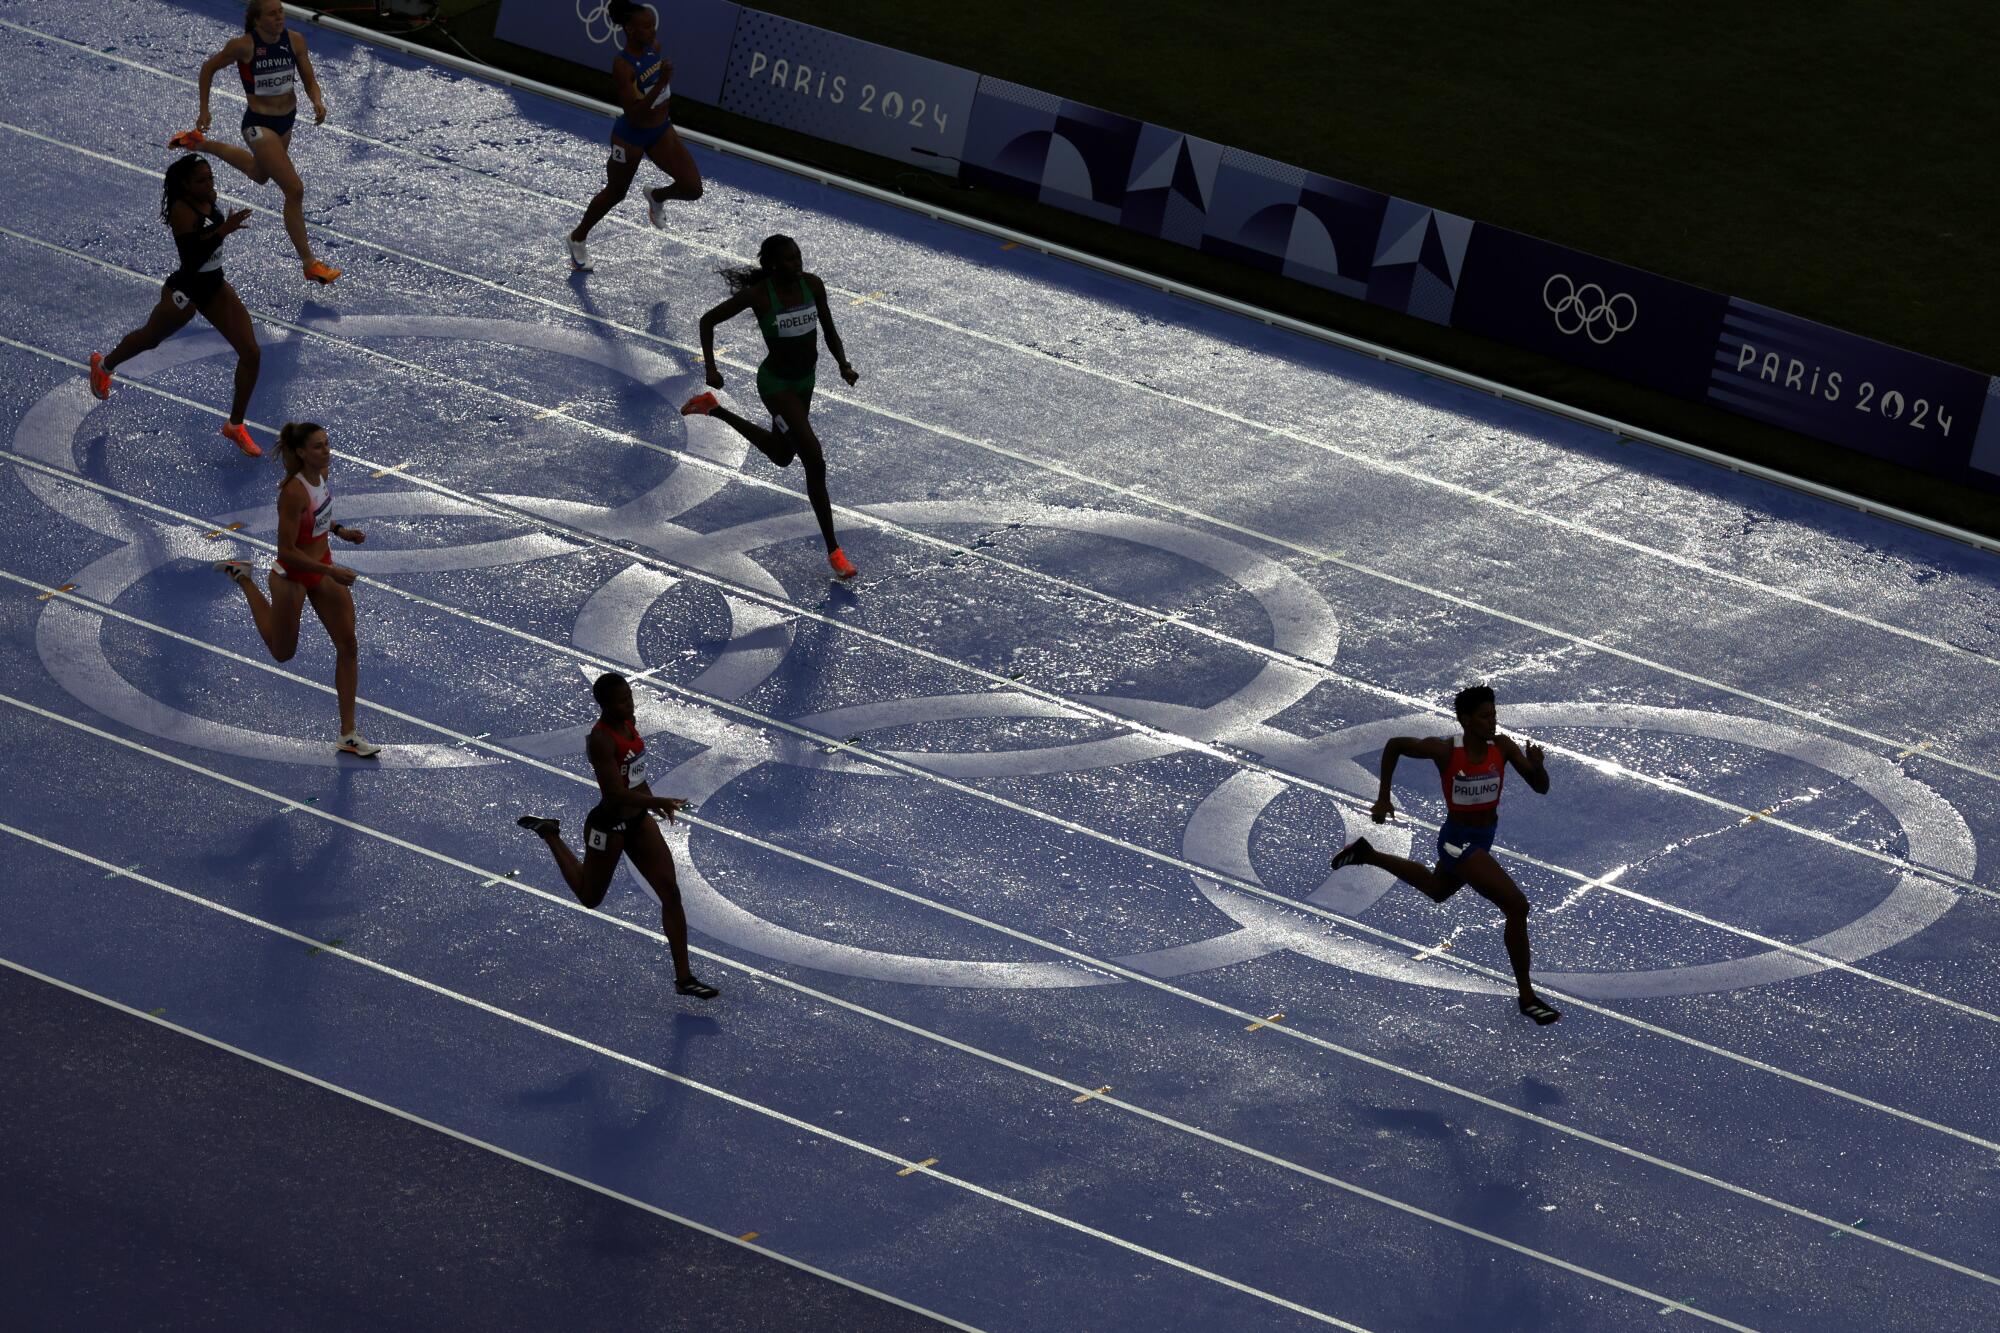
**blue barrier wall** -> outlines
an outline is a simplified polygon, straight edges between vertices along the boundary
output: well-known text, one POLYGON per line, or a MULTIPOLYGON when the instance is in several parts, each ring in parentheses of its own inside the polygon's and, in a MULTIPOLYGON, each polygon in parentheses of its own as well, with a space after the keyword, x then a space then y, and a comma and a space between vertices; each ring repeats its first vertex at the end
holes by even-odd
MULTIPOLYGON (((1070 100, 719 0, 678 0, 665 9, 662 30, 678 93, 764 122, 918 165, 1318 287, 1490 338, 1894 462, 1991 489, 2000 488, 2000 380, 1761 306, 1070 100)), ((616 40, 599 0, 505 0, 496 33, 507 40, 599 68, 608 67, 616 40)))

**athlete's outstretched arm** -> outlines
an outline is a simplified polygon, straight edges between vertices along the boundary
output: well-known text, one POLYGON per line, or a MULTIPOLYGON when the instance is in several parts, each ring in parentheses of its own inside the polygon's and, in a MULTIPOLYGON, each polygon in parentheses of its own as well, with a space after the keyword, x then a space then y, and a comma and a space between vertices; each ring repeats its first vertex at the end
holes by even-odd
POLYGON ((209 101, 213 76, 223 68, 249 58, 252 49, 252 38, 246 33, 233 39, 201 66, 198 79, 199 101, 196 129, 205 132, 211 121, 209 101))
POLYGON ((303 31, 291 30, 291 37, 298 77, 306 90, 315 114, 315 124, 323 124, 328 114, 312 63, 309 58, 303 31))
POLYGON ((1380 770, 1380 786, 1377 798, 1371 810, 1371 817, 1375 823, 1382 823, 1396 813, 1391 798, 1393 774, 1400 758, 1405 755, 1430 759, 1440 763, 1449 759, 1450 753, 1449 743, 1437 738, 1393 737, 1384 746, 1380 770))
POLYGON ((814 297, 820 322, 828 349, 834 356, 841 375, 851 387, 858 381, 858 374, 845 358, 843 345, 835 327, 828 304, 824 284, 816 275, 806 274, 805 280, 814 297))
POLYGON ((699 322, 700 336, 706 383, 719 389, 724 382, 715 364, 713 348, 714 330, 719 324, 752 307, 748 288, 734 294, 702 315, 699 322))
POLYGON ((1532 741, 1524 749, 1507 736, 1496 736, 1496 741, 1508 761, 1538 794, 1547 794, 1550 784, 1544 761, 1544 749, 1532 741))

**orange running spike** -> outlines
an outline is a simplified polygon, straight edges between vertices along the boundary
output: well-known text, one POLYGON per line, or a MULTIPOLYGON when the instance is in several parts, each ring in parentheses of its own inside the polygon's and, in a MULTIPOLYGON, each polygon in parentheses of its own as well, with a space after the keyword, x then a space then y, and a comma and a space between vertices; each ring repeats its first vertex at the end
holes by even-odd
POLYGON ((104 368, 102 354, 92 353, 90 357, 89 376, 91 391, 100 400, 108 399, 112 386, 112 374, 104 368))
POLYGON ((309 280, 328 286, 342 275, 343 270, 328 265, 322 261, 316 259, 305 264, 303 268, 304 276, 309 280))
POLYGON ((858 570, 839 548, 835 548, 828 556, 829 562, 837 577, 843 580, 850 580, 858 576, 858 570))
POLYGON ((680 410, 683 415, 706 415, 719 407, 719 401, 712 392, 703 392, 689 399, 680 410))
POLYGON ((225 422, 220 433, 244 453, 251 457, 261 457, 263 452, 261 448, 250 435, 245 425, 241 423, 225 422))
POLYGON ((205 143, 205 137, 200 130, 188 130, 176 134, 169 139, 168 147, 189 150, 199 150, 205 143))

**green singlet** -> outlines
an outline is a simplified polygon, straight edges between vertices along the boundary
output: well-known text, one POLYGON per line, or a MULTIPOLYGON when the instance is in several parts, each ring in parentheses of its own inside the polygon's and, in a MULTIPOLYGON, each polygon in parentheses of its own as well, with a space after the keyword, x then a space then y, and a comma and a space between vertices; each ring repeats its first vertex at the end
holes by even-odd
POLYGON ((759 313, 758 319, 769 353, 757 369, 757 384, 761 395, 779 391, 808 392, 815 386, 818 351, 818 320, 817 305, 810 288, 801 276, 801 286, 806 298, 801 306, 781 308, 773 279, 766 279, 769 313, 759 313))

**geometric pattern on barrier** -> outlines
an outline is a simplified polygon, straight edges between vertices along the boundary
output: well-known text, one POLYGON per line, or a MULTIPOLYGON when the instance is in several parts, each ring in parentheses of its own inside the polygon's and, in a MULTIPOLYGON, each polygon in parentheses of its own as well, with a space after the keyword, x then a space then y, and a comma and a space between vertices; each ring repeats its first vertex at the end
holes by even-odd
POLYGON ((1471 220, 1394 197, 1386 202, 1365 295, 1368 300, 1442 325, 1449 322, 1473 224, 1471 220))
POLYGON ((1201 248, 1205 252, 1269 272, 1276 272, 1356 299, 1367 295, 1382 219, 1391 201, 1380 193, 1250 153, 1226 148, 1222 154, 1201 248))
POLYGON ((1208 211, 1207 228, 1201 244, 1202 251, 1269 272, 1279 272, 1284 265, 1306 176, 1302 169, 1233 148, 1224 147, 1208 211))
POLYGON ((1001 80, 981 77, 973 103, 959 170, 960 179, 1029 198, 1116 225, 1121 222, 1132 163, 1144 126, 1142 122, 1001 80))
POLYGON ((1209 204, 1214 194, 1223 151, 1222 146, 1153 124, 1141 125, 1119 220, 1124 228, 1193 248, 1199 248, 1206 229, 1209 204))

